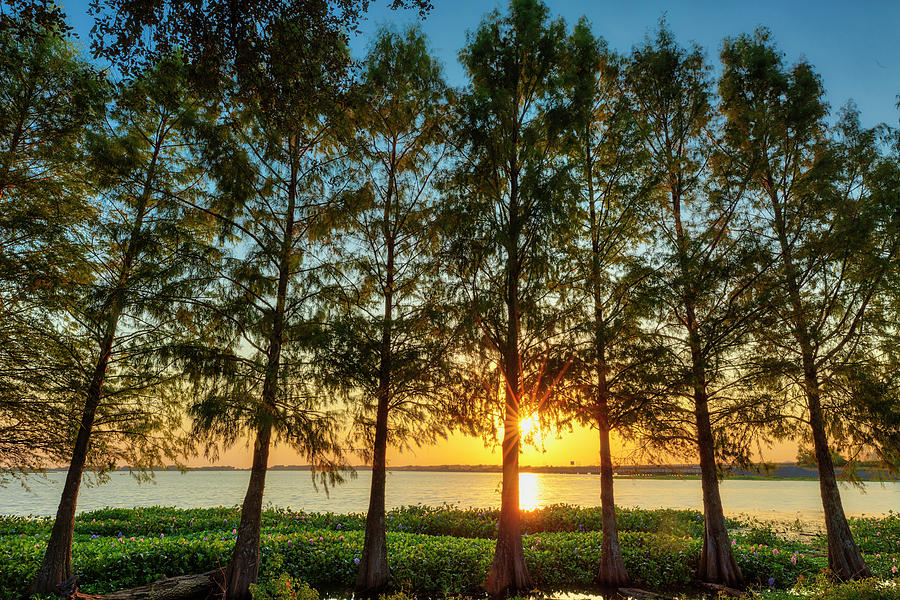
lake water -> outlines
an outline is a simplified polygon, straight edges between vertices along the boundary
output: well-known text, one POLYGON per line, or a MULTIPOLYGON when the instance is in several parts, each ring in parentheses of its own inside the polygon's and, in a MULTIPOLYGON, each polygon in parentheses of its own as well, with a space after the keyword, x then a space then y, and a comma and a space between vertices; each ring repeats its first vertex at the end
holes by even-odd
MULTIPOLYGON (((109 482, 99 486, 83 487, 79 495, 78 509, 84 511, 105 507, 165 506, 190 507, 233 506, 242 502, 249 476, 249 471, 193 471, 187 473, 159 472, 152 483, 139 483, 126 472, 112 472, 109 482)), ((501 474, 395 471, 388 474, 386 497, 388 508, 414 504, 439 505, 445 503, 468 507, 499 507, 501 474)), ((723 503, 729 515, 750 515, 767 520, 816 522, 823 520, 817 481, 771 480, 726 480, 721 483, 723 503)), ((305 511, 364 512, 368 505, 370 471, 360 471, 357 477, 326 492, 313 489, 309 471, 270 471, 267 477, 265 504, 305 511)), ((528 509, 559 503, 586 506, 599 506, 600 478, 596 475, 522 473, 520 477, 521 507, 528 509)), ((614 484, 618 506, 648 508, 701 508, 701 484, 699 480, 675 479, 617 479, 614 484)), ((0 488, 0 514, 53 516, 58 504, 64 473, 54 472, 45 476, 31 476, 24 480, 29 489, 14 481, 0 488)), ((877 515, 900 510, 900 482, 866 483, 864 490, 850 486, 842 486, 843 504, 848 515, 877 515)))

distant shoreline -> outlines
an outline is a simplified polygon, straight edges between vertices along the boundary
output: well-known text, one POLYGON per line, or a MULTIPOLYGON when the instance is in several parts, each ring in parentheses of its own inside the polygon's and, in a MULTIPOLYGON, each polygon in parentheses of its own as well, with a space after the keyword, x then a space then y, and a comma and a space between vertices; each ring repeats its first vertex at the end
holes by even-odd
MULTIPOLYGON (((774 463, 757 470, 734 469, 723 478, 728 479, 751 480, 809 480, 818 478, 818 472, 815 467, 803 466, 792 463, 774 463)), ((682 464, 680 465, 627 465, 616 467, 614 471, 616 477, 622 479, 700 479, 699 465, 682 464)), ((389 471, 444 473, 501 473, 501 465, 436 465, 430 466, 407 465, 388 467, 389 471)), ((600 475, 600 466, 596 465, 572 466, 520 466, 520 473, 562 474, 581 475, 600 475)), ((861 467, 857 475, 863 480, 895 480, 883 469, 861 467)), ((230 466, 206 466, 202 467, 187 467, 184 471, 249 471, 249 469, 230 466)), ((274 465, 268 471, 309 471, 313 468, 308 465, 274 465)), ((371 471, 370 465, 356 465, 352 468, 358 471, 371 471)), ((182 470, 175 466, 169 466, 155 471, 178 471, 182 470)), ((65 472, 67 468, 47 468, 45 472, 65 472)), ((130 467, 118 467, 115 471, 129 471, 130 467)))

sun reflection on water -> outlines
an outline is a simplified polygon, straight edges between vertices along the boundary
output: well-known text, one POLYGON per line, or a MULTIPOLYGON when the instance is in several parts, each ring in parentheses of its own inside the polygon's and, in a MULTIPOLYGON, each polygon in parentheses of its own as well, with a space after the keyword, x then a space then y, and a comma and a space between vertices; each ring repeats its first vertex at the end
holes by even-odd
POLYGON ((537 473, 519 473, 519 504, 520 510, 525 510, 529 511, 540 507, 540 485, 537 473))

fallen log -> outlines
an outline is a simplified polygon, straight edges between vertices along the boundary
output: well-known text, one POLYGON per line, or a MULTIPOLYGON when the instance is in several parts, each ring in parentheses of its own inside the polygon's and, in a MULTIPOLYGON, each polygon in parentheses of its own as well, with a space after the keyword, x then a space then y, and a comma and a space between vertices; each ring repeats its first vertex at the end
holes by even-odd
POLYGON ((179 576, 160 580, 147 585, 126 590, 118 591, 103 595, 92 595, 84 594, 73 589, 71 594, 62 594, 62 597, 74 600, 209 600, 221 597, 224 584, 223 572, 220 568, 203 573, 179 576))
POLYGON ((102 600, 207 600, 221 595, 224 579, 222 569, 216 569, 201 574, 187 575, 164 579, 141 587, 115 592, 102 596, 102 600))

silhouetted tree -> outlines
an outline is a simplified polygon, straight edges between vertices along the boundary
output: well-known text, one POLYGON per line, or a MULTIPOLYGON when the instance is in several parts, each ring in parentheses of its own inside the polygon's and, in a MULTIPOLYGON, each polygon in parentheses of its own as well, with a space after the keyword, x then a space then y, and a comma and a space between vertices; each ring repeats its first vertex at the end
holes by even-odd
POLYGON ((824 92, 819 77, 805 61, 788 68, 763 29, 754 34, 727 40, 721 54, 725 68, 720 85, 724 111, 728 118, 727 139, 729 151, 739 159, 751 185, 751 197, 773 261, 772 313, 758 332, 770 360, 766 365, 769 375, 779 380, 782 404, 800 402, 802 417, 810 426, 826 520, 830 569, 840 578, 868 577, 869 571, 853 539, 842 508, 828 436, 849 444, 876 437, 871 432, 880 428, 877 412, 891 406, 890 395, 878 399, 876 369, 871 368, 877 352, 870 338, 874 331, 867 321, 867 312, 900 250, 896 204, 897 168, 878 152, 876 131, 861 129, 855 111, 845 111, 834 133, 827 125, 824 92))
POLYGON ((440 203, 433 182, 446 151, 445 140, 448 123, 448 92, 438 62, 430 56, 424 34, 414 27, 398 32, 384 28, 377 33, 363 64, 364 72, 351 122, 355 135, 349 142, 349 157, 342 165, 360 188, 348 190, 341 215, 342 250, 334 290, 327 298, 332 318, 328 345, 323 345, 317 362, 326 373, 326 381, 346 395, 355 414, 353 433, 365 440, 364 456, 372 460, 372 479, 365 537, 356 585, 357 593, 374 594, 385 587, 390 578, 385 531, 385 486, 388 443, 399 447, 432 442, 447 429, 443 384, 447 376, 447 352, 452 335, 447 312, 442 305, 440 203))
POLYGON ((107 130, 98 130, 91 135, 91 158, 95 165, 96 217, 81 232, 90 282, 71 291, 65 310, 54 318, 77 330, 85 345, 84 384, 72 393, 80 394, 79 423, 59 506, 43 561, 30 590, 39 593, 55 592, 57 584, 71 577, 71 547, 78 491, 87 459, 93 454, 98 466, 110 469, 119 458, 136 468, 151 467, 179 456, 186 448, 178 434, 183 414, 178 389, 181 372, 175 368, 172 346, 182 337, 178 300, 196 293, 198 267, 206 262, 207 223, 183 208, 182 201, 202 195, 204 178, 193 159, 192 127, 208 116, 185 91, 181 62, 176 58, 157 65, 129 84, 120 86, 110 112, 107 130))
POLYGON ((250 476, 233 553, 225 576, 225 598, 246 599, 258 575, 262 503, 270 449, 274 443, 284 442, 306 457, 324 483, 336 481, 340 450, 336 417, 327 397, 313 385, 311 353, 319 336, 321 317, 315 308, 322 288, 323 242, 330 236, 334 221, 333 162, 339 157, 336 128, 341 122, 346 47, 331 47, 328 54, 298 53, 297 48, 307 47, 320 34, 315 25, 321 14, 291 15, 271 25, 264 45, 259 45, 254 69, 247 67, 242 75, 244 85, 226 86, 220 101, 225 112, 219 122, 199 134, 204 141, 203 158, 217 184, 208 203, 192 205, 194 209, 213 218, 221 227, 226 254, 213 294, 197 302, 198 328, 213 335, 192 362, 199 387, 198 401, 191 409, 196 431, 205 435, 211 455, 248 434, 255 438, 250 476))
POLYGON ((750 303, 759 268, 754 268, 759 255, 743 214, 741 190, 722 184, 728 178, 713 173, 714 141, 718 135, 712 107, 709 70, 698 47, 687 50, 677 45, 670 31, 662 25, 655 38, 634 49, 628 66, 629 92, 643 126, 641 139, 654 172, 658 202, 654 217, 654 239, 647 254, 654 269, 659 298, 656 331, 660 345, 668 350, 673 368, 666 373, 670 387, 669 400, 652 413, 655 430, 646 441, 674 452, 699 455, 701 472, 705 525, 698 575, 701 580, 741 586, 744 578, 732 552, 719 491, 717 453, 736 452, 739 459, 749 451, 745 444, 728 445, 727 415, 736 408, 728 405, 737 400, 730 393, 735 386, 738 351, 754 315, 750 303))
POLYGON ((607 49, 604 42, 594 37, 586 20, 578 22, 568 42, 565 77, 569 100, 569 155, 573 192, 578 201, 577 220, 571 224, 567 262, 571 269, 564 301, 574 304, 571 314, 575 361, 566 376, 564 387, 568 390, 566 410, 579 422, 599 431, 600 445, 602 526, 603 533, 598 583, 616 588, 629 582, 619 545, 615 511, 610 431, 627 428, 640 411, 649 409, 658 362, 663 359, 657 347, 647 341, 641 320, 649 316, 650 300, 646 288, 647 272, 633 259, 648 234, 647 203, 653 179, 648 176, 634 112, 625 94, 621 59, 607 49))
MULTIPOLYGON (((193 83, 207 90, 219 88, 222 83, 244 87, 254 83, 261 53, 265 53, 269 38, 284 20, 301 20, 317 35, 310 35, 301 51, 308 56, 328 57, 325 62, 333 65, 336 60, 350 61, 349 54, 340 51, 349 33, 357 30, 359 21, 370 6, 371 0, 246 0, 239 2, 228 0, 212 0, 190 7, 177 0, 90 0, 91 11, 95 18, 91 47, 94 55, 108 59, 126 73, 138 72, 177 49, 190 58, 193 83)), ((431 8, 429 0, 390 0, 389 5, 393 9, 416 8, 423 17, 431 8)), ((315 61, 306 61, 315 77, 315 61)))
POLYGON ((71 449, 73 407, 71 390, 78 387, 78 364, 82 357, 78 339, 73 339, 54 319, 55 311, 65 304, 66 292, 90 279, 77 236, 80 226, 96 212, 90 201, 91 175, 86 160, 85 135, 103 117, 109 91, 104 76, 79 57, 59 8, 49 5, 13 2, 0 13, 0 470, 11 472, 23 468, 40 468, 49 460, 65 460, 71 449))
MULTIPOLYGON (((550 271, 563 266, 551 258, 565 229, 560 223, 567 211, 561 190, 563 168, 558 161, 561 137, 549 109, 559 86, 557 77, 565 30, 562 21, 549 21, 547 5, 530 0, 513 0, 506 15, 496 11, 488 15, 469 39, 460 56, 470 81, 458 104, 457 143, 460 164, 453 177, 454 194, 450 208, 457 219, 455 256, 470 308, 473 352, 480 374, 481 400, 491 406, 501 401, 503 474, 499 535, 492 568, 485 586, 494 597, 533 586, 525 564, 521 538, 518 487, 519 423, 525 407, 537 409, 541 395, 543 364, 540 355, 558 323, 548 312, 550 271)), ((495 416, 482 418, 481 426, 492 426, 495 416)))

